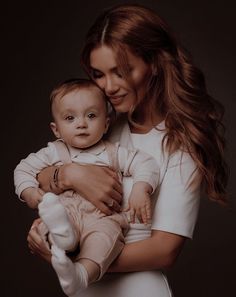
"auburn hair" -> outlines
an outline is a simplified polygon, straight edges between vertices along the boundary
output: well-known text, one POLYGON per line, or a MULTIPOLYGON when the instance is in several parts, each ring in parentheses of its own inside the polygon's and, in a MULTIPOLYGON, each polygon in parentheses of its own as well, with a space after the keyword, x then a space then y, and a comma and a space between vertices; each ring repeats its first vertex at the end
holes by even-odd
POLYGON ((89 30, 87 34, 81 57, 81 63, 91 78, 90 55, 92 50, 102 45, 108 46, 115 50, 117 55, 117 62, 122 75, 129 80, 129 65, 127 55, 127 49, 150 65, 152 69, 147 86, 146 96, 137 101, 134 107, 128 114, 128 118, 133 126, 142 124, 136 115, 142 113, 146 116, 152 116, 155 110, 165 118, 165 135, 163 141, 163 147, 171 153, 179 149, 188 152, 195 162, 207 195, 211 200, 226 204, 226 189, 228 178, 228 168, 224 156, 225 141, 224 134, 224 126, 222 122, 224 111, 223 105, 208 94, 203 73, 194 64, 190 55, 180 44, 166 23, 151 9, 138 5, 118 5, 110 8, 102 12, 89 30))

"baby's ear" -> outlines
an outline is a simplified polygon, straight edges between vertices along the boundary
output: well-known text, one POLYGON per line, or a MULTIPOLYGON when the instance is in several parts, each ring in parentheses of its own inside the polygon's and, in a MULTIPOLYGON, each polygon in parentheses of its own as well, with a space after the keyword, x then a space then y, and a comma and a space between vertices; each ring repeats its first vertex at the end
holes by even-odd
POLYGON ((104 134, 106 134, 108 130, 110 123, 110 117, 107 117, 106 120, 104 132, 104 134))
POLYGON ((55 122, 51 122, 50 125, 50 127, 54 134, 56 138, 60 138, 60 133, 58 131, 57 126, 55 122))

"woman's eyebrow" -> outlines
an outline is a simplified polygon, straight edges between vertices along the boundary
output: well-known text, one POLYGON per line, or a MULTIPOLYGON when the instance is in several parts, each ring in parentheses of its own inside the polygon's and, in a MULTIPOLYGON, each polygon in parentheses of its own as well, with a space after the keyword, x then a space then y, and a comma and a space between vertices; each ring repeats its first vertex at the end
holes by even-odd
POLYGON ((94 71, 100 71, 100 70, 92 66, 89 67, 94 71))
MULTIPOLYGON (((109 71, 112 72, 118 71, 118 66, 115 66, 111 68, 110 67, 109 71)), ((92 66, 91 65, 91 70, 100 72, 104 72, 103 71, 96 68, 92 66)))

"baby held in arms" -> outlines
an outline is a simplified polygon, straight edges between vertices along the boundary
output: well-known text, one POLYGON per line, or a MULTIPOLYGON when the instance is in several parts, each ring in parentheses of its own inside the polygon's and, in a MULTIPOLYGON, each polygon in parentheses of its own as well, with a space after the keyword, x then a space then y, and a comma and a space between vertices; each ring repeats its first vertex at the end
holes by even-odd
POLYGON ((135 149, 130 149, 120 146, 118 142, 114 144, 104 139, 111 122, 110 107, 105 95, 92 81, 84 79, 73 79, 60 84, 51 92, 51 108, 53 120, 50 124, 51 128, 57 139, 35 153, 32 153, 18 164, 14 172, 14 178, 17 195, 31 208, 38 208, 39 215, 42 220, 41 227, 47 230, 48 245, 52 253, 51 263, 58 277, 62 289, 67 296, 79 296, 79 292, 84 289, 91 283, 100 279, 107 270, 110 265, 120 254, 124 245, 124 236, 129 228, 129 223, 137 222, 147 224, 151 219, 151 194, 156 190, 159 180, 159 170, 156 160, 148 154, 135 149), (75 191, 69 190, 62 193, 58 187, 57 180, 61 165, 74 162, 84 166, 89 164, 111 168, 118 174, 121 184, 123 176, 131 176, 133 180, 133 185, 130 193, 125 211, 119 212, 114 210, 117 202, 111 198, 107 198, 107 206, 112 210, 111 215, 104 214, 90 202, 75 191), (54 174, 54 179, 50 189, 58 194, 50 192, 45 193, 39 187, 37 175, 41 170, 52 165, 57 165, 54 174), (70 253, 79 250, 73 257, 69 257, 70 253))

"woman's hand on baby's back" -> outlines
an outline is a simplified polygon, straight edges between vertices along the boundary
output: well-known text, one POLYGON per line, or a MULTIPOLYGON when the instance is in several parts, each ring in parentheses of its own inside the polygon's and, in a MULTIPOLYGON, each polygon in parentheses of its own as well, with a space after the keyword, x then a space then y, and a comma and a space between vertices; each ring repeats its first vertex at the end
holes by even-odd
POLYGON ((59 167, 53 166, 43 169, 38 175, 38 180, 41 188, 46 192, 50 191, 57 194, 66 190, 74 190, 97 207, 101 211, 108 215, 112 214, 112 211, 120 211, 120 204, 122 200, 122 186, 119 180, 117 173, 108 167, 95 165, 81 165, 74 163, 66 164, 59 167), (54 182, 56 176, 56 186, 54 182), (57 173, 55 177, 55 172, 57 173))
POLYGON ((97 207, 101 211, 108 215, 112 214, 112 211, 120 211, 121 209, 120 204, 122 200, 122 186, 120 181, 116 172, 109 168, 104 166, 90 165, 85 165, 71 164, 75 166, 67 168, 68 172, 67 177, 71 174, 71 188, 80 194, 89 201, 97 207))

